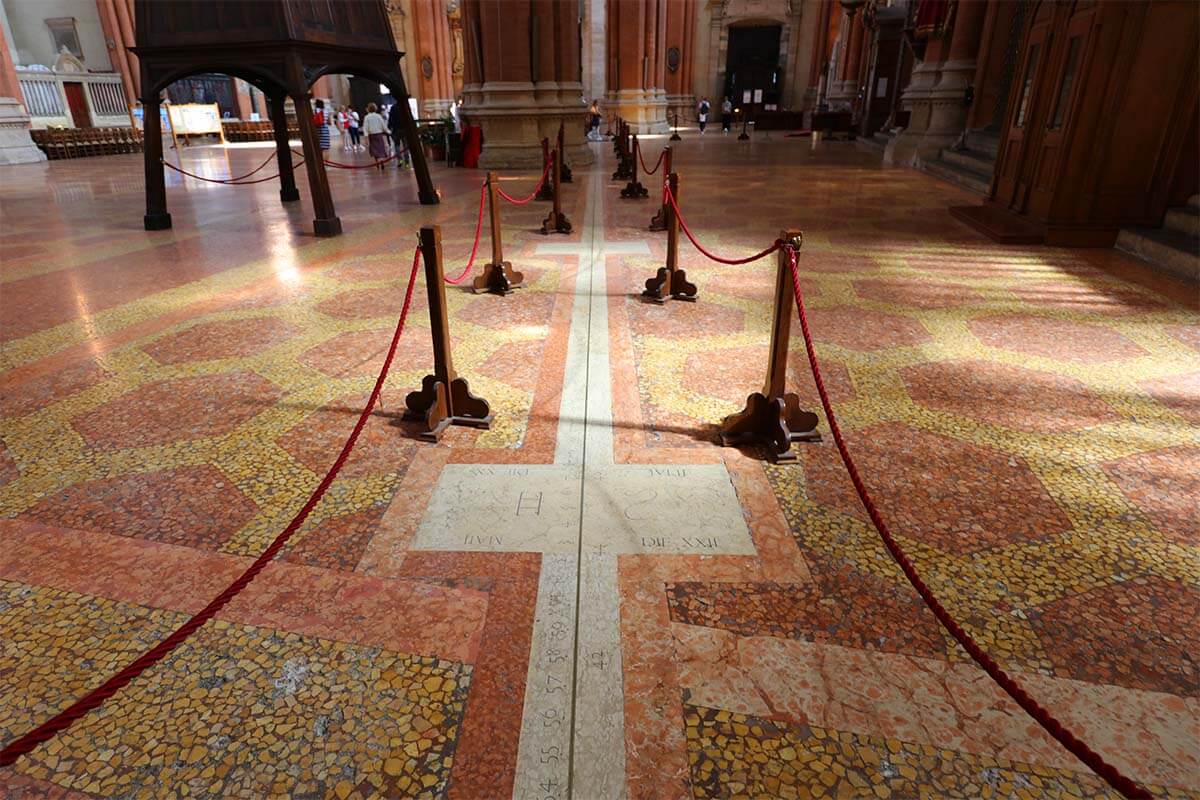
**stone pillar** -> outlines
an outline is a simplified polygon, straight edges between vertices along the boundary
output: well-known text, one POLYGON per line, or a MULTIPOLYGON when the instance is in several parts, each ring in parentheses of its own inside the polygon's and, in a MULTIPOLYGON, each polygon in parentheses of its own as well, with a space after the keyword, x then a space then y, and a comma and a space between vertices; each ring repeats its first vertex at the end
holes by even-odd
POLYGON ((830 69, 832 73, 828 84, 827 101, 830 107, 839 110, 846 110, 850 107, 854 94, 858 63, 857 51, 861 46, 861 21, 856 14, 852 16, 849 12, 841 12, 839 28, 835 47, 836 65, 830 69))
MULTIPOLYGON (((46 161, 46 156, 33 142, 30 136, 30 120, 23 103, 23 96, 15 70, 15 65, 5 36, 0 36, 0 164, 18 164, 46 161)), ((6 13, 0 3, 0 16, 6 13)), ((7 28, 7 19, 2 22, 7 28)))
POLYGON ((666 31, 665 18, 667 0, 609 0, 609 27, 610 61, 616 63, 616 80, 609 83, 609 104, 612 111, 626 120, 634 133, 658 133, 667 131, 665 74, 660 73, 660 67, 665 70, 666 31), (660 26, 660 15, 664 24, 660 26))
POLYGON ((926 47, 923 60, 913 68, 909 83, 901 93, 901 108, 910 112, 909 125, 889 142, 885 150, 884 163, 916 166, 919 162, 918 150, 922 148, 925 136, 931 125, 932 117, 932 95, 940 77, 940 71, 948 45, 948 33, 929 41, 926 47))
MULTIPOLYGON (((691 82, 691 51, 693 36, 695 0, 676 0, 665 4, 666 16, 666 28, 664 61, 669 62, 670 50, 675 49, 680 53, 675 71, 670 70, 670 64, 666 62, 665 79, 665 88, 668 107, 669 121, 677 114, 682 123, 696 103, 691 82)), ((714 104, 719 106, 719 100, 714 104)))
POLYGON ((449 26, 443 0, 412 0, 412 22, 415 38, 416 52, 410 56, 415 62, 421 117, 442 117, 448 115, 454 100, 449 59, 449 26))
POLYGON ((965 130, 968 108, 964 102, 966 88, 973 83, 981 35, 989 2, 959 2, 956 7, 956 15, 945 58, 940 65, 938 79, 929 93, 930 107, 929 124, 917 149, 917 158, 929 161, 937 157, 941 149, 954 143, 965 130))
POLYGON ((607 86, 607 65, 608 61, 607 40, 607 29, 608 15, 604 0, 582 0, 583 19, 582 58, 582 93, 585 100, 589 105, 592 100, 604 100, 607 86))
POLYGON ((817 105, 821 84, 823 68, 827 58, 827 33, 832 6, 832 0, 818 0, 817 9, 807 12, 811 15, 815 15, 815 26, 811 39, 811 54, 808 80, 803 102, 805 109, 812 109, 817 105))
POLYGON ((463 11, 466 56, 463 117, 470 123, 482 126, 484 142, 479 168, 541 168, 541 138, 555 139, 560 122, 565 126, 566 159, 571 165, 592 163, 594 155, 584 142, 583 118, 586 111, 580 78, 579 31, 576 5, 552 0, 464 0, 463 11))

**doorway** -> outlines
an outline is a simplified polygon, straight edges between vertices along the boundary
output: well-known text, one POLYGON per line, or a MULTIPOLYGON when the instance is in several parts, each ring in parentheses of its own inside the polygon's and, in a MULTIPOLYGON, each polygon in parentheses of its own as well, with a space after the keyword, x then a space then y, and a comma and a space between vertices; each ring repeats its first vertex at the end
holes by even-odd
POLYGON ((83 84, 78 82, 65 82, 63 85, 73 125, 77 128, 92 128, 93 124, 84 91, 83 84))
POLYGON ((778 107, 782 91, 782 72, 779 62, 782 27, 778 25, 754 25, 750 26, 731 26, 729 30, 726 66, 725 96, 730 98, 735 106, 751 113, 769 104, 778 107))

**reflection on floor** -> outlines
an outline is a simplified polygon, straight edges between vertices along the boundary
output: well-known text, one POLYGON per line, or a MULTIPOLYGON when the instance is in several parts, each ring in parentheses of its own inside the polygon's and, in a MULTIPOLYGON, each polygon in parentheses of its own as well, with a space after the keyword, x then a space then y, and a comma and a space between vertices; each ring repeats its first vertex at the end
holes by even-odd
MULTIPOLYGON (((454 428, 437 446, 417 441, 398 409, 432 362, 422 286, 383 398, 345 470, 285 552, 208 626, 95 712, 0 773, 1 797, 409 797, 499 798, 1108 797, 1112 791, 1042 732, 952 643, 911 589, 871 529, 828 437, 785 466, 715 444, 714 424, 762 385, 771 318, 774 263, 725 268, 681 250, 700 302, 645 305, 636 294, 664 259, 665 237, 645 231, 655 202, 619 200, 607 148, 565 188, 572 237, 536 235, 546 204, 504 208, 506 253, 528 285, 507 298, 448 291, 456 367, 497 414, 489 431, 454 428)), ((718 253, 748 255, 791 226, 804 229, 801 272, 827 385, 869 486, 934 592, 1003 666, 1109 761, 1164 796, 1200 796, 1200 560, 1200 322, 1194 290, 1155 275, 1119 252, 995 247, 948 217, 963 192, 842 144, 687 137, 675 147, 682 208, 692 229, 718 253)), ((448 272, 465 264, 475 228, 479 173, 437 170, 442 206, 421 208, 405 171, 331 173, 346 236, 315 240, 306 208, 282 208, 271 184, 231 188, 167 176, 174 230, 143 233, 136 155, 8 168, 0 195, 0 743, 6 743, 96 685, 224 588, 285 525, 332 461, 370 390, 398 312, 418 226, 441 224, 448 272)), ((218 177, 252 168, 268 151, 236 146, 184 151, 187 168, 218 177)), ((809 408, 817 397, 797 340, 792 343, 791 382, 809 408)), ((511 173, 508 190, 523 195, 536 175, 511 173)))

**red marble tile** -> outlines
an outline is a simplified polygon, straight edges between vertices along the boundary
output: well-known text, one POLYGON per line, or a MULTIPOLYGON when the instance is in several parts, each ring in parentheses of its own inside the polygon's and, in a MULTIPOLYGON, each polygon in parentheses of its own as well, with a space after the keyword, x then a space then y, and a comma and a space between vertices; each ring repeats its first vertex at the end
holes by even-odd
POLYGON ((1142 348, 1113 329, 1098 325, 1022 315, 1001 315, 972 320, 967 324, 974 335, 985 345, 1018 353, 1081 363, 1101 363, 1144 355, 1142 348))
POLYGON ((38 502, 23 514, 24 518, 59 527, 99 531, 124 536, 206 549, 216 549, 253 516, 257 508, 225 476, 211 466, 201 465, 147 473, 136 473, 77 484, 38 502))
MULTIPOLYGON (((1004 453, 896 423, 887 423, 845 432, 847 442, 868 487, 894 533, 955 554, 971 553, 992 547, 1044 538, 1070 529, 1070 522, 1022 460, 1004 453)), ((837 453, 829 442, 802 448, 809 494, 818 503, 863 520, 867 518, 837 453)))
POLYGON ((1167 307, 1164 302, 1127 286, 1095 281, 1079 282, 1049 281, 1033 281, 1013 287, 1012 291, 1024 302, 1031 306, 1062 309, 1071 312, 1119 316, 1160 311, 1167 307))
POLYGON ((1200 425, 1200 370, 1179 375, 1173 375, 1141 382, 1139 386, 1158 402, 1176 412, 1186 421, 1194 425, 1200 425))
POLYGON ((502 344, 476 371, 481 374, 520 389, 532 392, 536 389, 539 375, 542 369, 544 344, 542 339, 527 341, 502 344))
POLYGON ((0 398, 0 418, 20 416, 31 413, 66 397, 97 385, 107 377, 106 371, 92 359, 76 361, 57 370, 21 382, 11 381, 6 377, 0 398))
POLYGON ((202 323, 175 334, 162 337, 141 349, 161 364, 169 364, 250 356, 282 342, 296 333, 296 328, 282 319, 271 317, 231 320, 202 323))
POLYGON ((542 327, 548 323, 557 297, 552 293, 526 291, 520 290, 504 297, 490 294, 477 295, 467 302, 464 308, 455 315, 455 319, 497 330, 508 330, 515 327, 542 327))
POLYGON ((918 320, 908 317, 884 313, 858 307, 840 306, 831 308, 810 308, 807 314, 813 338, 819 342, 831 342, 850 350, 865 351, 917 345, 932 340, 930 334, 918 320))
POLYGON ((1063 432, 1121 420, 1106 402, 1093 394, 1078 380, 1048 372, 978 360, 929 362, 901 370, 906 388, 913 400, 928 407, 1016 430, 1036 430, 1050 433, 1063 432))
POLYGON ((1161 534, 1184 545, 1195 547, 1200 546, 1200 449, 1189 445, 1130 455, 1104 464, 1103 469, 1135 506, 1145 515, 1161 534))
POLYGON ((865 299, 891 304, 900 304, 922 309, 950 308, 983 302, 983 296, 975 290, 956 284, 933 282, 924 280, 897 278, 881 278, 854 281, 853 286, 857 295, 865 299))
MULTIPOLYGON (((360 413, 365 398, 358 395, 347 395, 315 411, 277 440, 278 444, 316 474, 322 475, 328 470, 360 413)), ((394 473, 403 473, 411 459, 416 445, 404 430, 396 424, 396 414, 402 410, 402 398, 396 398, 397 406, 390 410, 378 410, 370 416, 340 474, 340 478, 357 478, 394 473)))
MULTIPOLYGON (((297 359, 303 364, 331 377, 354 378, 377 376, 394 333, 394 327, 341 333, 306 351, 297 359)), ((393 373, 431 367, 433 362, 432 342, 427 328, 415 326, 407 327, 397 347, 392 369, 393 373)))
POLYGON ((72 425, 90 446, 110 450, 138 447, 223 435, 275 404, 284 393, 276 386, 258 374, 234 372, 183 378, 146 384, 71 420, 72 425))

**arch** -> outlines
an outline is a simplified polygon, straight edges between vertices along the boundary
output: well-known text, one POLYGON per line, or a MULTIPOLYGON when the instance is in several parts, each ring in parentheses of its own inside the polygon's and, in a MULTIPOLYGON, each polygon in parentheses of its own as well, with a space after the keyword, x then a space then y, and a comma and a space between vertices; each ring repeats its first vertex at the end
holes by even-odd
POLYGON ((269 96, 287 95, 287 88, 281 77, 249 64, 236 64, 218 61, 211 62, 205 61, 174 68, 162 73, 150 84, 143 82, 143 95, 156 96, 173 83, 194 76, 209 73, 223 74, 245 81, 269 96))

